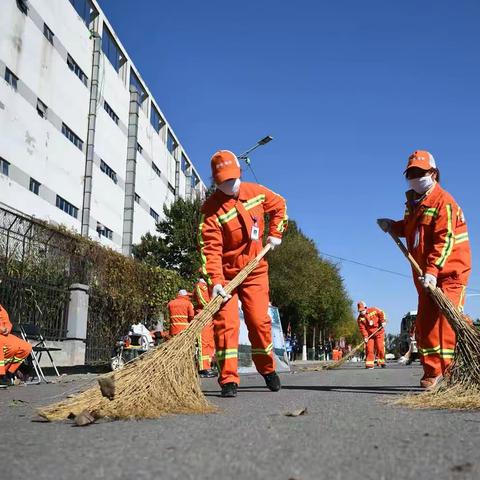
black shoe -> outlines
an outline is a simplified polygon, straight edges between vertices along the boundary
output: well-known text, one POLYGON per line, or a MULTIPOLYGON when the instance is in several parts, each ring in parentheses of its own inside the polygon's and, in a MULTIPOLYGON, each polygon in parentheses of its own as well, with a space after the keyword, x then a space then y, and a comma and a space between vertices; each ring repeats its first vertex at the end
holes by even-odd
POLYGON ((224 397, 236 397, 237 395, 237 389, 238 385, 232 381, 221 386, 221 396, 224 397))
POLYGON ((381 364, 381 368, 386 368, 386 364, 381 364))
POLYGON ((271 391, 276 392, 280 390, 281 388, 281 384, 280 379, 276 372, 271 373, 263 376, 265 380, 266 385, 271 391))
POLYGON ((199 371, 199 376, 202 378, 212 378, 217 376, 218 374, 214 371, 211 369, 207 370, 203 370, 199 371))
POLYGON ((11 383, 7 376, 3 375, 1 376, 0 377, 0 389, 4 389, 11 385, 11 383))

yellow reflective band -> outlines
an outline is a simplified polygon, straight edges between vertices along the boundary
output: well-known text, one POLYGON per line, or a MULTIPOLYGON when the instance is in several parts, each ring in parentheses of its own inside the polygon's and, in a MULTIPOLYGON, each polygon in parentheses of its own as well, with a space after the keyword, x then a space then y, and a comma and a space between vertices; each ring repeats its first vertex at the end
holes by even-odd
POLYGON ((174 325, 189 325, 189 323, 187 322, 171 322, 173 326, 174 325))
POLYGON ((452 227, 452 206, 449 204, 446 205, 447 215, 447 232, 444 245, 441 256, 435 263, 436 266, 442 268, 445 264, 448 257, 453 249, 454 241, 452 227))
POLYGON ((265 349, 259 348, 252 348, 251 351, 252 355, 259 355, 264 354, 268 355, 273 349, 273 345, 271 342, 265 349))
POLYGON ((196 290, 197 294, 197 298, 201 301, 199 302, 204 306, 206 306, 208 302, 204 299, 202 290, 200 287, 200 285, 197 285, 196 290))
POLYGON ((217 350, 216 354, 216 358, 219 360, 227 359, 228 358, 236 358, 238 355, 238 350, 236 349, 228 349, 226 350, 217 350))
POLYGON ((188 316, 186 315, 173 315, 169 318, 188 318, 188 316))
POLYGON ((437 217, 438 215, 438 209, 436 208, 428 208, 423 211, 423 215, 428 216, 437 217))
MULTIPOLYGON (((243 202, 244 209, 249 210, 262 203, 265 201, 265 194, 261 194, 247 201, 243 202)), ((227 223, 234 218, 237 217, 238 213, 235 207, 224 214, 219 216, 216 221, 221 225, 222 225, 227 223)))
POLYGON ((455 244, 461 243, 464 242, 469 241, 469 238, 468 233, 464 233, 455 236, 455 244))
POLYGON ((204 253, 204 249, 205 245, 204 243, 202 230, 204 225, 205 217, 203 213, 200 218, 198 233, 197 240, 200 247, 201 266, 201 270, 208 284, 211 285, 212 281, 206 267, 207 262, 206 257, 204 253))

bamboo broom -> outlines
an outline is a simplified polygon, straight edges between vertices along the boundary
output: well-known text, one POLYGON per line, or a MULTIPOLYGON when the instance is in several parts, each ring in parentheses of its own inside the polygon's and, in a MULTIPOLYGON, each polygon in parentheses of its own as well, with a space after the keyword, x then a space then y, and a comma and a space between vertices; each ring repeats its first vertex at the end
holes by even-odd
MULTIPOLYGON (((444 376, 443 381, 434 389, 418 395, 409 395, 398 402, 402 404, 420 408, 431 407, 435 408, 480 409, 480 330, 472 326, 446 296, 440 288, 429 286, 429 292, 432 298, 453 329, 456 335, 456 342, 454 358, 449 369, 449 374, 444 376)), ((419 276, 423 276, 422 270, 400 239, 394 233, 388 232, 413 267, 414 272, 419 276)))
MULTIPOLYGON (((360 343, 346 355, 339 360, 331 364, 323 366, 325 370, 329 370, 337 368, 342 365, 352 357, 363 348, 366 342, 364 340, 360 343)), ((383 327, 384 326, 380 326, 379 328, 375 330, 372 334, 367 337, 367 341, 369 340, 380 331, 383 327)))
MULTIPOLYGON (((99 380, 100 385, 110 384, 109 395, 103 396, 99 386, 93 386, 69 399, 41 408, 38 414, 49 420, 62 420, 86 411, 92 414, 95 418, 106 417, 114 419, 125 419, 156 418, 166 414, 185 413, 206 413, 216 410, 208 402, 202 392, 194 360, 195 344, 198 336, 222 305, 222 296, 216 295, 190 323, 187 328, 175 337, 125 365, 122 369, 103 375, 99 380)), ((225 287, 225 291, 228 295, 239 286, 258 265, 271 247, 268 243, 254 259, 249 262, 225 287)))

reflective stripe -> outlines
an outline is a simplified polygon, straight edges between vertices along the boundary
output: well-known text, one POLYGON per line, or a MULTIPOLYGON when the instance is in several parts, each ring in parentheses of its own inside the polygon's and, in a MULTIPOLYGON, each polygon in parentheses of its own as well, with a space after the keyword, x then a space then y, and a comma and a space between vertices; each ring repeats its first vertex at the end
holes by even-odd
POLYGON ((447 232, 444 245, 441 256, 435 263, 436 266, 442 268, 445 264, 448 257, 451 253, 453 249, 454 241, 453 233, 452 228, 452 206, 449 204, 446 205, 447 215, 447 232))
POLYGON ((463 233, 455 236, 455 244, 461 243, 469 240, 468 231, 467 233, 463 233))
POLYGON ((207 262, 206 257, 204 253, 204 249, 205 245, 204 243, 202 231, 204 224, 205 219, 205 215, 203 213, 200 218, 198 234, 197 240, 200 247, 201 265, 201 270, 208 284, 211 285, 212 281, 206 267, 207 262))
POLYGON ((419 348, 419 353, 423 356, 437 355, 441 357, 442 358, 450 359, 454 358, 455 349, 443 349, 439 346, 435 346, 437 347, 425 348, 419 348))
POLYGON ((172 326, 175 325, 189 325, 189 323, 187 322, 171 322, 172 326))
MULTIPOLYGON (((265 194, 261 194, 245 202, 242 202, 245 209, 249 210, 262 203, 265 201, 265 194)), ((235 207, 224 214, 219 216, 216 221, 221 225, 222 225, 227 223, 234 218, 237 217, 238 213, 235 207)))
POLYGON ((431 207, 433 208, 428 208, 423 211, 423 215, 428 216, 437 217, 438 215, 438 210, 439 209, 431 207))
POLYGON ((216 356, 217 360, 222 360, 230 358, 237 358, 238 354, 238 350, 236 349, 227 349, 225 350, 217 350, 216 352, 216 356))
POLYGON ((188 315, 171 315, 170 318, 188 318, 188 315))
POLYGON ((265 349, 259 348, 252 348, 251 351, 252 356, 255 355, 266 355, 270 354, 273 349, 273 343, 270 343, 265 349))
POLYGON ((203 293, 201 287, 200 289, 200 285, 197 285, 196 290, 197 294, 197 298, 199 299, 201 304, 204 306, 206 306, 208 302, 207 302, 203 296, 203 293))
POLYGON ((279 195, 282 199, 284 201, 285 209, 285 213, 283 218, 280 222, 277 228, 277 231, 281 233, 283 233, 285 230, 288 224, 287 206, 286 203, 285 199, 279 195))

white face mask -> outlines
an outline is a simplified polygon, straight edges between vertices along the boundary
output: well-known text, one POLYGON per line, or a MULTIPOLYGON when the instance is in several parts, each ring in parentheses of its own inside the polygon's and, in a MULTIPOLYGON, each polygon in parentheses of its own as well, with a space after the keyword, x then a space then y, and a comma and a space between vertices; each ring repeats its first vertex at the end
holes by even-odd
POLYGON ((366 309, 362 309, 364 310, 360 310, 359 313, 361 315, 365 315, 366 313, 366 309))
POLYGON ((422 177, 408 180, 411 189, 413 189, 416 193, 420 194, 424 194, 425 193, 432 187, 435 182, 430 174, 426 176, 422 177))
POLYGON ((236 195, 239 191, 241 181, 238 177, 238 179, 233 179, 227 180, 218 185, 217 184, 217 188, 227 195, 232 196, 236 195))

